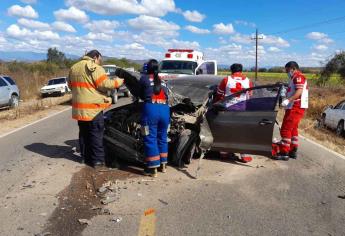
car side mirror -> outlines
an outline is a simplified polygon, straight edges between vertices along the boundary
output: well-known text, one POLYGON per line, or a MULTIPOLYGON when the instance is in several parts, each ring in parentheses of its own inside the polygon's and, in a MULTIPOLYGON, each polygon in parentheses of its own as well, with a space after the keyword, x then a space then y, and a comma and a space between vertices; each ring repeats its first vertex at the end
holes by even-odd
POLYGON ((202 74, 203 72, 204 71, 200 68, 196 70, 196 75, 202 74))

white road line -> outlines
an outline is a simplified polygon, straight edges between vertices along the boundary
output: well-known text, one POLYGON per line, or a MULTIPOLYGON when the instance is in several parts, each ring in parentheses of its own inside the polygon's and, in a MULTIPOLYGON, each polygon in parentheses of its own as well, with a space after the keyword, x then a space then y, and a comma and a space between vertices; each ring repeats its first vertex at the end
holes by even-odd
POLYGON ((6 136, 7 136, 18 131, 28 127, 45 120, 55 116, 66 111, 71 109, 71 107, 69 107, 65 109, 55 113, 43 118, 21 127, 11 131, 2 135, 0 135, 0 139, 5 137, 6 136))
POLYGON ((328 148, 312 140, 301 135, 298 136, 308 142, 312 143, 314 145, 318 146, 318 147, 323 149, 342 159, 345 160, 345 156, 328 148))

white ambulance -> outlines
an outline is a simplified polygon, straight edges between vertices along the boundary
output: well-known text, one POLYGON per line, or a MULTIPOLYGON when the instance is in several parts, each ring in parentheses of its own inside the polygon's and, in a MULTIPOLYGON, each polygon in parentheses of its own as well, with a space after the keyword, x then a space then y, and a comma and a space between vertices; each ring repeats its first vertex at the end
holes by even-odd
POLYGON ((202 52, 189 49, 169 49, 167 53, 165 53, 165 58, 160 62, 159 69, 159 75, 161 78, 166 80, 188 75, 217 75, 217 63, 215 60, 211 60, 205 61, 204 56, 202 52))

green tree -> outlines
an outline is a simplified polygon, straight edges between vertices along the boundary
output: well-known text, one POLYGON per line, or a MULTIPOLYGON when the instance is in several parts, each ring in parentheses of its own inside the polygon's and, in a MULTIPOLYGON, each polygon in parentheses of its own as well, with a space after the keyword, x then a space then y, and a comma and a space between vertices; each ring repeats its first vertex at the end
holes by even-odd
POLYGON ((326 63, 325 67, 321 70, 321 75, 318 81, 318 84, 321 85, 325 85, 326 83, 330 78, 332 74, 336 73, 340 74, 341 77, 344 81, 345 79, 345 52, 343 51, 338 53, 326 63))
POLYGON ((47 52, 47 62, 50 63, 54 63, 60 66, 60 67, 65 66, 66 58, 65 54, 62 52, 58 50, 54 47, 55 48, 49 48, 47 52))

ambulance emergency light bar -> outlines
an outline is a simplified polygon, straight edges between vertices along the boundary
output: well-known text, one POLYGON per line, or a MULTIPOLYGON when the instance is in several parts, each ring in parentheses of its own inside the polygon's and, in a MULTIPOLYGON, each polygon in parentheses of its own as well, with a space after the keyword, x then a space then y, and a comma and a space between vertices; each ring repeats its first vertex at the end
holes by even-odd
POLYGON ((191 54, 195 51, 191 49, 168 49, 168 52, 170 53, 166 53, 165 56, 167 58, 171 58, 171 53, 176 52, 186 52, 190 54, 187 54, 187 58, 191 59, 193 58, 193 54, 191 54))

